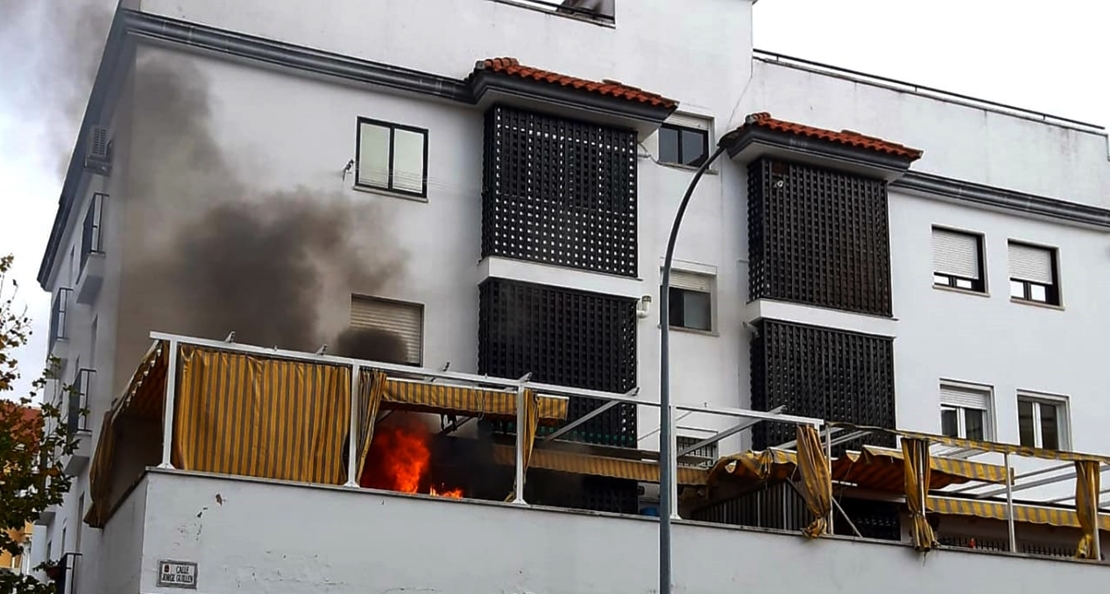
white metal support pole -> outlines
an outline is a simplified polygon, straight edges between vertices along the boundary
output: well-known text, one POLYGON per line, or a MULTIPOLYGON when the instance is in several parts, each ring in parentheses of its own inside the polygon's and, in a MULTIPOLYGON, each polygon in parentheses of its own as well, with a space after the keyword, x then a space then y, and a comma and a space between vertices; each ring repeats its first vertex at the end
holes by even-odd
POLYGON ((168 344, 169 352, 166 373, 166 388, 164 402, 164 416, 162 461, 158 468, 163 469, 173 469, 171 458, 175 409, 178 354, 178 341, 169 339, 168 344))
POLYGON ((359 412, 358 408, 359 396, 358 392, 361 366, 357 364, 352 364, 351 369, 350 396, 350 413, 348 455, 347 465, 348 469, 347 480, 344 486, 354 488, 359 486, 358 481, 356 464, 357 464, 358 424, 359 412))
MULTIPOLYGON (((828 522, 827 533, 832 535, 834 522, 834 512, 833 507, 837 506, 833 498, 831 477, 832 479, 832 458, 831 454, 832 444, 832 428, 826 425, 826 439, 825 447, 827 460, 826 460, 829 472, 829 496, 830 500, 833 504, 830 508, 828 522)), ((848 519, 846 514, 844 518, 848 519)), ((849 523, 852 523, 849 518, 849 523)))
MULTIPOLYGON (((1093 556, 1096 561, 1102 561, 1101 550, 1101 535, 1099 505, 1099 495, 1095 493, 1095 497, 1091 504, 1094 508, 1094 520, 1095 524, 1093 545, 1093 556)), ((1095 476, 1101 476, 1101 469, 1095 476)))
POLYGON ((525 398, 526 388, 521 384, 517 389, 516 402, 517 402, 515 464, 514 504, 527 505, 524 496, 524 481, 525 475, 523 461, 523 451, 525 444, 524 427, 526 423, 525 398))
POLYGON ((1004 466, 1006 489, 1007 517, 1010 552, 1017 552, 1016 534, 1013 503, 1013 481, 1010 463, 1010 455, 1008 452, 1004 454, 1004 466))

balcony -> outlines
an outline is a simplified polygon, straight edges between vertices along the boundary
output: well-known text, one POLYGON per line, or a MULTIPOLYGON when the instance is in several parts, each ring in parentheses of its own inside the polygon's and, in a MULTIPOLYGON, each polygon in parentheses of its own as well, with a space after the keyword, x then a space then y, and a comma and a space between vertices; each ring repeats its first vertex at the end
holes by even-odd
POLYGON ((94 304, 103 284, 105 269, 105 255, 103 251, 102 220, 104 202, 107 196, 97 192, 93 197, 83 222, 80 269, 77 285, 77 302, 84 305, 90 305, 94 304))
POLYGON ((93 454, 94 445, 92 441, 91 429, 88 422, 89 396, 94 385, 96 375, 96 371, 91 369, 79 369, 70 390, 66 391, 63 397, 66 405, 63 410, 63 420, 66 424, 70 433, 77 442, 76 448, 64 461, 64 472, 71 476, 77 476, 89 462, 93 454))
MULTIPOLYGON (((241 588, 243 580, 260 590, 315 593, 321 583, 335 584, 335 591, 452 591, 645 592, 655 584, 656 503, 647 495, 659 480, 659 453, 630 447, 566 441, 573 433, 614 431, 594 422, 615 406, 659 407, 657 403, 621 395, 513 380, 159 334, 105 423, 104 439, 94 457, 89 521, 118 547, 112 563, 128 568, 96 591, 151 591, 164 567, 182 563, 208 591, 241 588), (574 416, 570 397, 598 401, 574 416), (304 538, 309 527, 329 538, 304 538)), ((1001 580, 1032 590, 1090 591, 1104 579, 1098 548, 1110 544, 1110 516, 1097 514, 1098 474, 1110 458, 846 425, 778 413, 676 404, 676 413, 724 417, 717 434, 683 446, 672 460, 679 514, 674 527, 674 574, 683 592, 729 591, 756 575, 786 591, 835 585, 838 591, 882 592, 997 591, 1001 580), (1021 500, 1009 458, 1014 455, 1074 462, 1076 506, 1021 500), (707 468, 699 450, 763 422, 796 424, 798 440, 759 452, 745 451, 721 457, 707 468), (869 446, 827 457, 877 430, 902 439, 902 449, 869 446), (1002 464, 972 461, 975 449, 1001 458, 1002 464), (915 548, 934 551, 925 562, 915 548), (788 565, 806 570, 767 571, 788 565), (1077 549, 1089 560, 1071 561, 1077 549)))

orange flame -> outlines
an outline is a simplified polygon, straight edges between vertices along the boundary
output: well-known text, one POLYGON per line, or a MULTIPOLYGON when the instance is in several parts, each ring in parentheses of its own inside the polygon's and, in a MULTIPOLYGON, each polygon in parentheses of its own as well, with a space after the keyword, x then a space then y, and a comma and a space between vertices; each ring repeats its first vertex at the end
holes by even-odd
MULTIPOLYGON (((376 428, 360 484, 364 487, 410 493, 419 493, 431 467, 431 453, 428 446, 430 435, 424 425, 418 421, 403 421, 380 425, 376 428)), ((462 498, 464 494, 461 488, 449 489, 440 483, 438 490, 435 486, 429 486, 428 495, 446 498, 462 498)))

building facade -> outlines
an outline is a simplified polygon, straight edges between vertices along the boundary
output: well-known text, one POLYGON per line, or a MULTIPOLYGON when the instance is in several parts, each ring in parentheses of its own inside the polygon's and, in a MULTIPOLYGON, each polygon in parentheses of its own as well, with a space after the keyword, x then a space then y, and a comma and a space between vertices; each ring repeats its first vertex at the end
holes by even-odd
MULTIPOLYGON (((555 3, 524 0, 327 0, 306 11, 300 3, 122 0, 77 141, 39 281, 54 296, 50 347, 76 391, 72 422, 83 443, 65 467, 78 478, 66 504, 42 518, 35 554, 72 558, 70 592, 155 592, 161 559, 197 560, 199 591, 258 590, 280 580, 299 593, 324 582, 342 593, 369 587, 474 591, 479 581, 451 582, 474 555, 432 572, 409 561, 438 538, 415 537, 372 562, 346 545, 368 529, 349 524, 389 503, 399 518, 442 514, 441 531, 462 503, 230 482, 162 471, 142 477, 106 524, 93 529, 84 522, 94 502, 90 463, 105 425, 157 332, 307 352, 318 351, 418 367, 534 381, 658 402, 660 323, 671 325, 671 393, 679 406, 771 411, 865 426, 1064 451, 1108 453, 1101 389, 1110 379, 1097 347, 1110 313, 1097 305, 1110 288, 1105 242, 1110 226, 1110 170, 1106 132, 1095 126, 753 50, 750 0, 555 3), (697 185, 678 240, 668 312, 657 309, 663 252, 678 204, 694 173, 720 147, 724 150, 697 185), (298 520, 342 535, 328 551, 294 542, 267 523, 304 497, 328 511, 298 520), (200 523, 207 509, 225 512, 221 520, 200 523)), ((467 536, 488 549, 514 542, 558 556, 572 571, 540 567, 511 576, 528 554, 496 566, 484 587, 544 592, 647 591, 652 573, 604 554, 622 548, 649 560, 652 526, 642 518, 596 518, 474 505, 467 536), (504 542, 478 524, 527 525, 504 542), (574 545, 595 530, 612 531, 610 544, 574 545)), ((730 550, 750 548, 753 571, 761 550, 810 559, 812 554, 782 535, 705 528, 706 511, 678 528, 675 575, 691 593, 720 589, 738 575, 732 570, 691 575, 730 550)), ((957 587, 959 575, 1020 575, 1029 584, 1089 583, 1103 568, 957 553, 924 572, 920 592, 957 587)), ((659 410, 622 401, 578 425, 572 440, 593 448, 656 450, 659 410)), ((844 572, 855 555, 890 556, 889 565, 841 580, 871 580, 863 592, 904 585, 905 552, 863 541, 829 544, 823 579, 844 572)), ((593 482, 577 506, 631 516, 651 505, 652 489, 633 479, 610 477, 593 482)), ((792 425, 765 422, 705 446, 704 457, 783 445, 795 436, 792 425)), ((676 429, 681 450, 736 424, 728 416, 680 413, 676 429)), ((900 508, 848 515, 902 535, 900 508)), ((835 453, 897 443, 892 433, 838 443, 835 453)), ((599 403, 570 398, 567 421, 591 415, 599 403)), ((1050 485, 1025 491, 1065 502, 1075 489, 1050 485)), ((492 423, 490 432, 512 435, 512 424, 492 423)), ((1045 467, 1014 461, 1018 473, 1045 467)))

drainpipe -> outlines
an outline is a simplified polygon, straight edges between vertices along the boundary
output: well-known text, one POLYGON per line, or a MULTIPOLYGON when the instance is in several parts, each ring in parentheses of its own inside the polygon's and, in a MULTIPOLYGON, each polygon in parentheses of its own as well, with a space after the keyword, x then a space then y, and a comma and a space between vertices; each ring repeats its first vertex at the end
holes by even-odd
POLYGON ((671 594, 672 589, 671 566, 671 523, 673 506, 672 493, 674 486, 676 461, 673 457, 675 449, 673 430, 673 411, 671 407, 669 384, 669 284, 674 250, 680 226, 695 188, 708 168, 725 150, 724 142, 731 135, 725 135, 713 154, 698 168, 685 193, 673 222, 666 251, 660 288, 659 310, 661 335, 660 346, 660 406, 661 414, 660 437, 660 473, 659 594, 671 594))

